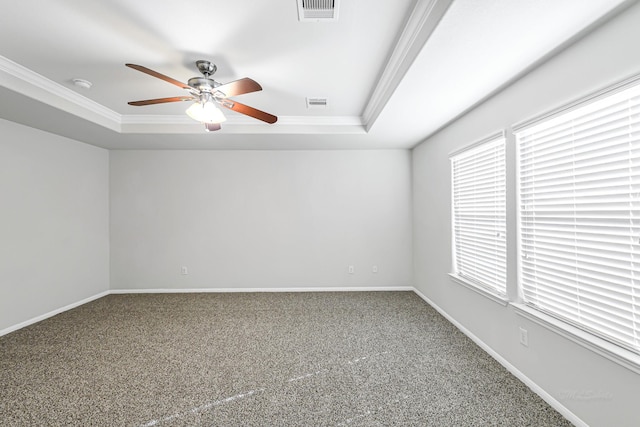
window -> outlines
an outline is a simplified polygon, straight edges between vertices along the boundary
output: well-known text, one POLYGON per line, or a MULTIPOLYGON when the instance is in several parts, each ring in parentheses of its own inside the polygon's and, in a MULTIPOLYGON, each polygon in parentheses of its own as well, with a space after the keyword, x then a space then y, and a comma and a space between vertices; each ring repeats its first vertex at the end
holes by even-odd
POLYGON ((478 286, 494 294, 506 297, 506 266, 505 181, 505 137, 501 134, 475 144, 469 148, 451 155, 452 189, 453 264, 454 276, 474 286, 478 286))
POLYGON ((640 354, 640 86, 627 88, 563 114, 537 123, 516 133, 519 148, 520 292, 525 304, 640 354))

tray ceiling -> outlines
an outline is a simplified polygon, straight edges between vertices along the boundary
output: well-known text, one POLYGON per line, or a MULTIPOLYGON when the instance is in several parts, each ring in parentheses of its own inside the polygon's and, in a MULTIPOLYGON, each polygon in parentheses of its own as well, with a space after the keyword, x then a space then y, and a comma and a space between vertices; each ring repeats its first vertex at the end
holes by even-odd
POLYGON ((127 1, 22 0, 7 7, 0 17, 0 117, 102 147, 118 149, 323 149, 410 148, 522 73, 633 2, 621 0, 396 0, 392 1, 342 0, 337 20, 299 20, 297 0, 273 0, 269 2, 192 0, 188 2, 127 1), (279 116, 278 122, 272 126, 225 109, 227 120, 220 131, 209 133, 183 113, 189 103, 132 107, 126 101, 184 95, 180 88, 125 67, 125 63, 140 64, 184 82, 199 74, 194 64, 197 59, 209 59, 217 65, 216 80, 224 83, 247 76, 261 83, 263 91, 237 96, 237 100, 279 116), (325 108, 308 108, 307 99, 327 99, 325 108), (90 90, 72 84, 74 77, 92 82, 90 90))

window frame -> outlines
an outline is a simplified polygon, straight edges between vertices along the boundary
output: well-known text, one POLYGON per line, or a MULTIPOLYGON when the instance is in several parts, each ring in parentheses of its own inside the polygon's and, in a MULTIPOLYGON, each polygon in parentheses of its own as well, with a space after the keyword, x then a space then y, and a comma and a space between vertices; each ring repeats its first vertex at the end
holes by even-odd
MULTIPOLYGON (((516 314, 534 322, 614 362, 631 370, 636 373, 640 373, 640 354, 615 342, 602 337, 585 327, 574 324, 570 321, 525 303, 523 296, 523 264, 522 260, 523 252, 522 244, 521 179, 521 151, 520 144, 516 142, 516 174, 514 182, 507 183, 516 185, 517 205, 516 212, 517 248, 516 252, 517 282, 517 298, 509 303, 513 307, 516 314)), ((636 75, 618 83, 605 88, 529 120, 513 125, 511 129, 511 134, 517 142, 518 134, 539 124, 545 123, 633 87, 640 86, 640 75, 636 75)))
POLYGON ((508 256, 507 237, 507 216, 506 212, 507 198, 507 170, 506 147, 507 142, 505 130, 501 130, 471 144, 449 153, 451 188, 450 194, 451 218, 451 269, 449 275, 454 282, 466 287, 488 298, 501 305, 506 306, 508 302, 507 261, 508 256), (502 228, 504 244, 504 255, 502 269, 502 274, 504 274, 504 286, 503 291, 492 285, 488 284, 469 275, 460 274, 457 262, 458 261, 456 231, 456 214, 454 164, 455 159, 472 151, 479 149, 488 144, 496 144, 494 143, 502 144, 503 202, 504 223, 502 228))

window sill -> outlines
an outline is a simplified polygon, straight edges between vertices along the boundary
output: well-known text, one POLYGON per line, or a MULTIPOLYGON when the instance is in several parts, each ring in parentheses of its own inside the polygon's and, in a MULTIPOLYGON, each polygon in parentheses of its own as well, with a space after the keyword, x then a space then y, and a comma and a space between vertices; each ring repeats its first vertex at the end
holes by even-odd
POLYGON ((472 290, 481 295, 503 306, 507 306, 509 302, 506 296, 495 293, 490 290, 486 288, 481 287, 473 283, 466 279, 461 277, 454 273, 449 273, 450 278, 455 282, 467 288, 472 290))
POLYGON ((640 355, 598 337, 535 309, 524 304, 518 303, 510 303, 517 314, 542 326, 586 348, 640 375, 640 355))

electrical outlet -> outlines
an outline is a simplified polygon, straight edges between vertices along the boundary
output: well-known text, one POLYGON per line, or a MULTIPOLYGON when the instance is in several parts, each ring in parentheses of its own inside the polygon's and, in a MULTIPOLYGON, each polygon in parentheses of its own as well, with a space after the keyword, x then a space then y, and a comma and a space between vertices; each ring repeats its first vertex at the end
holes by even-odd
POLYGON ((526 347, 528 347, 528 331, 525 329, 521 327, 519 328, 520 336, 520 344, 526 347))
POLYGON ((354 274, 354 267, 353 265, 349 265, 348 268, 349 275, 350 274, 354 274))
POLYGON ((186 266, 182 266, 181 269, 181 274, 184 275, 188 275, 188 270, 186 266))

